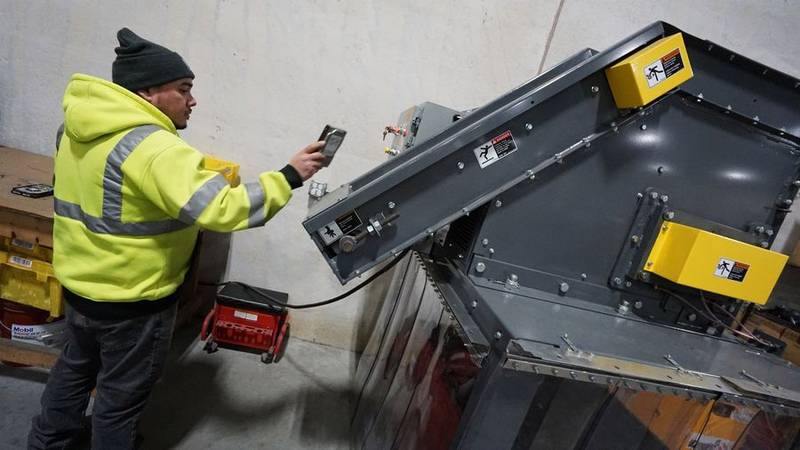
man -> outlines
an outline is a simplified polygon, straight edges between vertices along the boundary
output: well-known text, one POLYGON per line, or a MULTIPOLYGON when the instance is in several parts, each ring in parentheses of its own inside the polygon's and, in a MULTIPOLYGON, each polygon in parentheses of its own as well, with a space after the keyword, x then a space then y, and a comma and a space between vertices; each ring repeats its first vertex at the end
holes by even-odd
POLYGON ((299 151, 281 171, 261 173, 257 181, 233 187, 220 174, 203 168, 203 155, 182 140, 176 130, 185 128, 196 101, 191 93, 194 75, 179 54, 141 38, 125 27, 116 34, 119 41, 112 69, 113 83, 82 74, 73 75, 63 99, 64 123, 55 163, 54 269, 67 301, 67 344, 51 372, 42 399, 42 412, 34 419, 28 448, 62 448, 71 444, 81 427, 91 391, 97 388, 92 416, 92 448, 133 449, 138 419, 155 381, 159 378, 170 342, 177 306, 177 290, 184 279, 199 228, 225 232, 261 226, 288 202, 291 192, 321 168, 325 157, 319 152, 323 143, 318 141, 299 151))

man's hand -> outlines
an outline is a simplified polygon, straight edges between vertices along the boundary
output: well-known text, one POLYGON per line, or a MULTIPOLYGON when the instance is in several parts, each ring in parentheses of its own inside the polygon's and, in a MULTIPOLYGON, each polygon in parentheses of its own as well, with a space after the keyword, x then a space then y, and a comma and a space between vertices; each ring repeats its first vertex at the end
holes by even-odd
POLYGON ((320 152, 326 142, 319 141, 309 145, 298 152, 290 159, 289 163, 299 174, 303 181, 307 180, 323 167, 326 157, 320 152))

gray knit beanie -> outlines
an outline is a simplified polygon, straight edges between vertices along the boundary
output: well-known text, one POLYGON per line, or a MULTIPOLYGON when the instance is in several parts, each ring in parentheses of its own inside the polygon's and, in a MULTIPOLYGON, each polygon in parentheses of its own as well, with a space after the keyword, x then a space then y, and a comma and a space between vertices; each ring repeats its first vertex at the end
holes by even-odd
POLYGON ((128 28, 123 28, 118 31, 117 36, 120 45, 114 49, 117 56, 112 66, 112 81, 117 84, 133 92, 138 90, 161 85, 182 78, 194 78, 194 74, 178 53, 140 37, 128 28))

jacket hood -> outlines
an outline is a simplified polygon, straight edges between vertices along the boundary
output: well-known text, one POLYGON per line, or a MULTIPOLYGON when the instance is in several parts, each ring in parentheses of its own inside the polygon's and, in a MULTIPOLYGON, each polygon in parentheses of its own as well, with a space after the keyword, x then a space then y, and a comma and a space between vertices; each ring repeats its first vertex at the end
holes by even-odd
POLYGON ((155 125, 176 134, 177 132, 173 123, 166 115, 144 99, 120 86, 102 79, 82 74, 74 74, 66 89, 63 101, 64 119, 64 129, 69 138, 81 142, 88 142, 103 136, 141 125, 155 125))

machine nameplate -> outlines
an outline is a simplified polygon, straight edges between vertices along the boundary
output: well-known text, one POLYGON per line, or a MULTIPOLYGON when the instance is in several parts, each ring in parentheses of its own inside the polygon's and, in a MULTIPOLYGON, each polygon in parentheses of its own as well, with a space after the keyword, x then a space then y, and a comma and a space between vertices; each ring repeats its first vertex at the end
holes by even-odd
POLYGON ((345 235, 357 233, 362 228, 363 224, 357 213, 354 210, 325 225, 317 231, 326 246, 336 241, 345 235))

